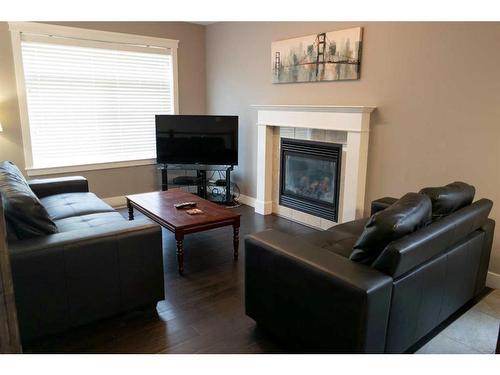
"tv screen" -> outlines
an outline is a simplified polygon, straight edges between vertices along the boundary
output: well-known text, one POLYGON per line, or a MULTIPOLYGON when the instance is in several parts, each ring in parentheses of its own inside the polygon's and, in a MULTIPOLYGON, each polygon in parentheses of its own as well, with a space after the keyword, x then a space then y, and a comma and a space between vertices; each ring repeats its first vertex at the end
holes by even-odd
POLYGON ((156 115, 156 133, 157 163, 166 164, 194 164, 217 165, 238 165, 238 116, 175 115, 156 115))

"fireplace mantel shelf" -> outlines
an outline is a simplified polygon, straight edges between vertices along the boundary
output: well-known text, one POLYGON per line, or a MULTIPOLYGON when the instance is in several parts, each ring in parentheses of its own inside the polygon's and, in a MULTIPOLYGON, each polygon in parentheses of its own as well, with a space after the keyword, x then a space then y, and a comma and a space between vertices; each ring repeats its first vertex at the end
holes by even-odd
POLYGON ((351 106, 329 105, 252 105, 253 108, 260 110, 280 110, 287 111, 326 112, 349 113, 370 113, 376 109, 376 106, 351 106))
POLYGON ((333 130, 351 132, 369 132, 369 120, 371 113, 376 107, 370 106, 346 106, 324 105, 253 105, 258 114, 257 125, 264 126, 292 127, 318 129, 333 130))

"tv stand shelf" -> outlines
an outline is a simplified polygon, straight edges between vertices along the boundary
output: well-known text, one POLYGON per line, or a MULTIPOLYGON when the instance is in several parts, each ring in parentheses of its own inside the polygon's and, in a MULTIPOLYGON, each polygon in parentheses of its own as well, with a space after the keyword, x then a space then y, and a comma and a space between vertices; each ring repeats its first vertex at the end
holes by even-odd
POLYGON ((230 174, 234 166, 191 165, 177 164, 173 165, 169 164, 163 164, 159 166, 162 176, 162 191, 167 191, 169 187, 190 186, 197 186, 197 195, 205 199, 224 204, 231 204, 233 200, 231 194, 231 178, 230 174), (196 176, 178 176, 171 181, 174 183, 169 183, 168 171, 196 171, 196 176), (220 178, 214 181, 213 177, 217 171, 220 178), (223 193, 213 194, 218 189, 223 189, 223 193), (207 173, 212 173, 207 180, 207 173), (181 182, 175 184, 176 179, 181 182), (214 197, 220 197, 217 199, 214 197))

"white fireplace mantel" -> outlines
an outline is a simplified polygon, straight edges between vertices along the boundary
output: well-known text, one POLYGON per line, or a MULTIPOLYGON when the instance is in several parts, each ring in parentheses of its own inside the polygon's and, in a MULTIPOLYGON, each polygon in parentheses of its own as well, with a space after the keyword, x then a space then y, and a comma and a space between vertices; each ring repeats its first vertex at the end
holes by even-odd
POLYGON ((252 105, 252 107, 261 110, 271 110, 294 111, 303 111, 307 112, 311 111, 316 112, 336 112, 359 113, 371 113, 377 107, 373 106, 350 106, 328 105, 274 105, 252 105))
POLYGON ((373 106, 341 106, 319 105, 254 105, 258 112, 257 121, 258 128, 257 179, 257 194, 255 204, 255 212, 266 215, 271 214, 273 205, 272 196, 272 189, 273 173, 279 173, 279 171, 273 171, 273 127, 289 127, 328 130, 342 131, 347 133, 347 143, 345 149, 344 181, 340 201, 341 211, 338 216, 338 223, 353 220, 362 216, 364 208, 365 187, 367 164, 370 117, 371 112, 377 107, 373 106))

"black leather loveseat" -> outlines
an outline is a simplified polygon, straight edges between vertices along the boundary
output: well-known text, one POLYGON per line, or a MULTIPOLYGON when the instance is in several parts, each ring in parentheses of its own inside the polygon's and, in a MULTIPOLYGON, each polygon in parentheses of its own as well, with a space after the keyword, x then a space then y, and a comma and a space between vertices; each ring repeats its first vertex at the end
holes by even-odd
POLYGON ((89 192, 87 180, 82 177, 73 177, 46 179, 28 181, 29 187, 17 168, 10 163, 4 161, 0 166, 0 191, 2 195, 0 214, 6 216, 7 228, 0 228, 0 235, 8 234, 9 240, 8 244, 20 330, 23 340, 28 340, 48 334, 57 332, 137 307, 155 304, 164 298, 164 291, 161 229, 158 225, 139 221, 128 221, 111 207, 89 192), (33 203, 31 217, 22 217, 21 213, 29 202, 33 203), (40 218, 47 213, 49 218, 40 218))
POLYGON ((266 330, 293 349, 306 352, 367 353, 398 353, 405 352, 484 289, 495 224, 488 216, 493 202, 483 198, 471 204, 474 191, 470 185, 455 183, 442 188, 430 188, 406 196, 406 207, 393 198, 383 198, 372 203, 372 217, 341 224, 327 230, 296 238, 272 229, 247 237, 245 241, 246 271, 245 279, 246 313, 266 330), (381 242, 380 248, 373 247, 372 259, 356 259, 369 237, 378 241, 375 234, 384 226, 387 233, 406 226, 407 232, 381 242), (465 186, 467 197, 464 201, 461 189, 465 186), (416 198, 421 207, 411 206, 416 198), (413 219, 417 211, 421 212, 418 220, 413 219))

